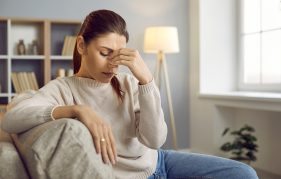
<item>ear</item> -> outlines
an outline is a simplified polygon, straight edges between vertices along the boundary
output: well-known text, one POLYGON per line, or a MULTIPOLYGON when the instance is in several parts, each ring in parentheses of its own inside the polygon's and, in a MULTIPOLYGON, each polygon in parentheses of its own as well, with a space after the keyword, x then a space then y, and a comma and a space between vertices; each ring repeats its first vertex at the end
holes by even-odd
POLYGON ((79 54, 81 55, 86 54, 86 46, 83 36, 79 35, 77 38, 77 42, 76 40, 77 44, 77 49, 79 54))

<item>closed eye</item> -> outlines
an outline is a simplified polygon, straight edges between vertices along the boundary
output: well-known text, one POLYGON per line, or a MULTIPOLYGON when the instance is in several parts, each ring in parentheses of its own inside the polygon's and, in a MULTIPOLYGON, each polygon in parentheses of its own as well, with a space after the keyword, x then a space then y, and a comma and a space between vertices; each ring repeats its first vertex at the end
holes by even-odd
POLYGON ((100 52, 100 55, 105 56, 103 57, 109 56, 110 53, 108 52, 100 52))
POLYGON ((110 55, 112 52, 113 54, 113 49, 103 46, 99 47, 101 48, 100 51, 100 55, 106 57, 110 55))

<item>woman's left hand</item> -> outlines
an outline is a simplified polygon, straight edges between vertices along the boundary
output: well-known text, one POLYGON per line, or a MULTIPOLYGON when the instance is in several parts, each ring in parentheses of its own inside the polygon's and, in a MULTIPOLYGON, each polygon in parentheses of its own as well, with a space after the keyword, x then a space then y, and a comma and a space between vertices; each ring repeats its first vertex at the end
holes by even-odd
POLYGON ((139 81, 140 84, 143 85, 149 83, 153 78, 153 77, 150 71, 145 63, 137 50, 133 49, 125 48, 123 48, 113 52, 109 57, 109 65, 112 67, 114 67, 118 65, 124 65, 128 67, 133 74, 139 81))

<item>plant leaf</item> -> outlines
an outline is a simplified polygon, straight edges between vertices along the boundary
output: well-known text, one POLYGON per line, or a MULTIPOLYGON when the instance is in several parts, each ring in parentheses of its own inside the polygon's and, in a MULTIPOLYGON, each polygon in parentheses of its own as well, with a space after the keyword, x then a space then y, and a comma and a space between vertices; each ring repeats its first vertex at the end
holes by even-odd
POLYGON ((227 128, 223 131, 222 136, 224 136, 230 129, 231 128, 227 128))

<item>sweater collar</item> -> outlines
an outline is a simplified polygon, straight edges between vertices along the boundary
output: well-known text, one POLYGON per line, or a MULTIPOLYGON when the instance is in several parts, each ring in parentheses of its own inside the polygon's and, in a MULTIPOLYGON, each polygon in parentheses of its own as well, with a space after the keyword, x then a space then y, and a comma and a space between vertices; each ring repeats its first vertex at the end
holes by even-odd
POLYGON ((79 85, 84 85, 82 86, 86 85, 92 87, 97 87, 108 86, 110 85, 110 81, 109 83, 103 83, 97 80, 91 78, 83 77, 76 76, 72 76, 73 80, 74 78, 75 83, 77 83, 79 85))

